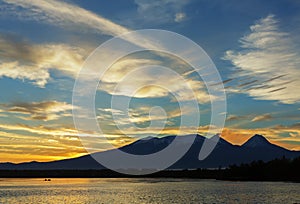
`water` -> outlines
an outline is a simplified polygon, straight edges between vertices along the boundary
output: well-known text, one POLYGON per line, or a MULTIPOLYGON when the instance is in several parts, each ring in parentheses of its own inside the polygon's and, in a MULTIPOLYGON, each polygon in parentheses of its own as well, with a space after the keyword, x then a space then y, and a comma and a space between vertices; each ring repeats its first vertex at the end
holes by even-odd
POLYGON ((0 204, 23 203, 51 203, 55 204, 60 203, 70 204, 83 203, 184 203, 300 203, 300 184, 294 183, 272 182, 233 182, 209 180, 168 179, 102 179, 53 179, 49 182, 42 179, 0 179, 0 204))

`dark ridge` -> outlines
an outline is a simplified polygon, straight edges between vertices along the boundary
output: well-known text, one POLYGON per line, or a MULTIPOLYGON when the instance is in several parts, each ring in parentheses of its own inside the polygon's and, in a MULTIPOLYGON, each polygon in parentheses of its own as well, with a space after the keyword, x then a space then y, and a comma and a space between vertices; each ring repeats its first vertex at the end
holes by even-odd
POLYGON ((254 161, 250 163, 237 165, 231 165, 227 168, 209 169, 195 169, 191 170, 187 169, 177 170, 166 170, 147 175, 135 176, 137 175, 127 175, 115 172, 114 171, 105 169, 101 170, 65 170, 61 169, 55 170, 0 170, 0 178, 41 178, 42 183, 45 179, 43 178, 53 178, 51 179, 47 179, 47 181, 57 178, 180 178, 203 179, 229 180, 232 181, 279 181, 300 182, 300 157, 293 159, 288 159, 284 157, 277 159, 267 162, 259 161, 254 161))
MULTIPOLYGON (((191 137, 195 137, 195 140, 190 148, 178 161, 168 168, 170 170, 174 170, 206 168, 218 168, 220 167, 225 168, 232 164, 238 165, 244 163, 248 163, 260 160, 266 162, 278 158, 284 157, 290 159, 292 159, 300 156, 300 151, 291 151, 271 143, 261 135, 255 135, 242 145, 240 146, 234 145, 223 139, 215 140, 218 136, 213 137, 209 141, 213 142, 217 141, 215 148, 209 155, 208 157, 203 160, 198 159, 200 151, 205 140, 205 137, 198 135, 187 135, 178 137, 172 136, 168 136, 160 138, 151 137, 143 140, 139 140, 128 145, 122 147, 119 149, 130 154, 141 155, 146 155, 155 153, 167 147, 171 143, 176 145, 176 149, 181 148, 187 141, 191 141, 191 137)), ((93 159, 98 156, 104 157, 108 153, 116 150, 110 150, 108 151, 100 152, 75 158, 49 162, 30 162, 18 164, 8 163, 0 163, 0 170, 62 170, 100 170, 106 168, 93 159)))

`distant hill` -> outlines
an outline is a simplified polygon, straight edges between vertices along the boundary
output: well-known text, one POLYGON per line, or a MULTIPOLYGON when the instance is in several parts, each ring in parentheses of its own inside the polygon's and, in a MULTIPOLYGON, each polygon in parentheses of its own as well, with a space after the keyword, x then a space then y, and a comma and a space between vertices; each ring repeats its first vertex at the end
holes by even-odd
MULTIPOLYGON (((291 151, 271 143, 261 135, 255 135, 242 145, 234 145, 221 138, 213 151, 205 160, 201 161, 198 160, 198 156, 203 143, 206 138, 198 134, 192 146, 186 154, 182 158, 168 169, 185 169, 208 168, 212 168, 227 167, 234 164, 238 165, 242 163, 249 163, 253 161, 261 160, 266 162, 278 158, 295 158, 300 156, 300 151, 291 151)), ((81 157, 50 162, 32 162, 16 164, 10 163, 0 163, 0 170, 43 170, 64 169, 79 170, 102 169, 106 169, 93 159, 89 154, 81 157)), ((165 148, 174 140, 175 136, 167 136, 162 138, 150 137, 132 143, 122 147, 120 149, 125 152, 138 155, 145 155, 157 152, 165 148)), ((183 143, 191 135, 188 135, 186 136, 180 136, 183 143)), ((100 152, 94 154, 104 154, 107 152, 100 152)))

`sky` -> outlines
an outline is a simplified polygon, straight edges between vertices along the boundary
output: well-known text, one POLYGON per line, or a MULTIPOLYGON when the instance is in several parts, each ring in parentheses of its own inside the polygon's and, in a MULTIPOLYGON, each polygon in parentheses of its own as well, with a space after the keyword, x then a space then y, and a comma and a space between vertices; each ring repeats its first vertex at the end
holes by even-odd
MULTIPOLYGON (((177 135, 181 117, 192 117, 193 110, 189 108, 188 104, 191 97, 175 79, 163 71, 137 71, 138 77, 131 77, 118 89, 114 89, 131 70, 147 65, 166 66, 184 76, 187 84, 194 90, 202 118, 197 128, 199 134, 205 134, 210 124, 211 100, 204 82, 189 72, 189 65, 173 56, 147 51, 131 54, 117 61, 104 76, 96 92, 95 107, 97 120, 103 131, 103 135, 90 131, 80 132, 74 127, 72 111, 81 109, 72 105, 72 98, 74 83, 86 59, 99 45, 116 36, 140 29, 161 29, 178 33, 190 39, 202 47, 213 61, 221 76, 225 87, 227 102, 226 120, 221 136, 233 144, 242 144, 254 134, 262 134, 271 142, 292 150, 300 150, 300 80, 300 2, 291 0, 278 0, 274 1, 254 0, 239 1, 235 0, 222 1, 210 0, 113 0, 109 1, 99 0, 0 0, 0 162, 48 161, 80 156, 88 153, 81 143, 82 134, 94 138, 100 150, 105 150, 102 136, 110 139, 111 143, 117 147, 130 143, 137 139, 153 135, 177 135), (127 116, 121 109, 110 107, 110 101, 115 95, 131 99, 127 116), (180 109, 174 97, 164 86, 175 93, 179 93, 186 105, 184 109, 180 109), (143 87, 133 94, 134 87, 143 87), (145 86, 158 83, 162 86, 145 86), (165 124, 164 128, 160 127, 161 123, 165 124), (118 117, 113 120, 113 115, 118 117)), ((183 130, 185 134, 195 134, 193 127, 185 126, 183 130)))

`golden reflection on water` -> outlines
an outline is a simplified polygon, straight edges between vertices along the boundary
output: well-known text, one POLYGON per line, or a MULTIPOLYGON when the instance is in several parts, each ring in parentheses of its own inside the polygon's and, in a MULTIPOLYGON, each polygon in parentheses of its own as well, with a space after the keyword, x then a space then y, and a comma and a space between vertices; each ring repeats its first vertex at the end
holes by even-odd
POLYGON ((51 178, 51 181, 46 181, 42 178, 40 179, 0 179, 0 203, 51 203, 55 204, 64 203, 68 204, 81 203, 174 203, 283 203, 287 201, 291 203, 300 203, 300 183, 269 182, 235 182, 208 180, 176 179, 148 179, 114 178, 103 178, 99 179, 87 178, 51 178))

